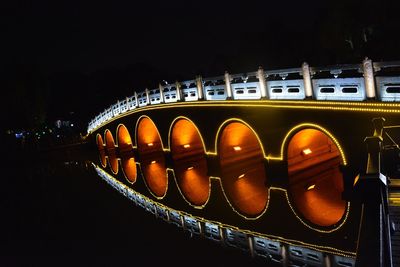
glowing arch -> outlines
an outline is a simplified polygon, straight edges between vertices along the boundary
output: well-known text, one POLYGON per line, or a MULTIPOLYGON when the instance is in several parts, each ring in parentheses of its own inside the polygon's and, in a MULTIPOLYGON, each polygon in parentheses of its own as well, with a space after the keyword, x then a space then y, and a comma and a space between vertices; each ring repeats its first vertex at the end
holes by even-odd
POLYGON ((232 119, 225 122, 220 128, 218 132, 218 139, 217 149, 220 160, 221 172, 221 181, 226 198, 236 212, 247 218, 257 218, 266 210, 269 197, 268 188, 266 185, 267 178, 264 163, 264 152, 260 140, 254 130, 247 124, 243 121, 238 119, 232 119))
POLYGON ((138 121, 136 128, 137 146, 140 159, 140 165, 147 186, 150 192, 157 198, 163 198, 167 192, 168 180, 165 160, 162 141, 159 133, 153 121, 148 116, 142 116, 138 121))
POLYGON ((110 130, 106 129, 108 130, 105 130, 105 139, 106 149, 108 157, 108 161, 112 172, 115 174, 119 173, 118 172, 118 162, 115 145, 114 139, 110 130))
POLYGON ((177 184, 180 191, 185 199, 192 205, 196 207, 202 207, 207 203, 210 193, 210 177, 207 175, 208 169, 204 144, 203 140, 197 128, 193 122, 184 117, 178 117, 172 122, 170 130, 170 148, 172 157, 174 164, 174 171, 177 184))
POLYGON ((101 135, 99 134, 97 134, 96 137, 96 142, 98 149, 99 153, 99 157, 101 165, 104 169, 107 166, 106 151, 105 151, 103 139, 101 135))
POLYGON ((289 180, 288 189, 289 199, 295 208, 295 212, 300 213, 303 218, 315 225, 326 227, 331 227, 335 225, 344 217, 347 207, 347 202, 341 199, 341 194, 343 190, 343 177, 339 166, 345 163, 345 159, 344 154, 337 140, 328 131, 321 127, 313 127, 310 125, 304 125, 301 127, 295 127, 285 139, 287 143, 285 156, 288 163, 288 176, 289 180))
POLYGON ((117 128, 117 142, 119 151, 121 158, 121 164, 123 173, 128 182, 133 183, 136 181, 137 175, 137 169, 135 159, 133 155, 133 149, 132 140, 128 130, 125 125, 121 124, 117 128))

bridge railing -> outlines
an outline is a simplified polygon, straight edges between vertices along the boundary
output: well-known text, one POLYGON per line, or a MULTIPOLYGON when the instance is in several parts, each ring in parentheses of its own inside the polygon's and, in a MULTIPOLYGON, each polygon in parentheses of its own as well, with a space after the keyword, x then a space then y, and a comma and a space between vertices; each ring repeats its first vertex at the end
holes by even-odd
POLYGON ((226 73, 222 76, 203 78, 199 76, 196 79, 161 85, 154 89, 146 89, 122 100, 119 100, 93 119, 88 126, 88 133, 92 132, 109 120, 135 108, 166 103, 196 101, 203 100, 210 101, 233 100, 261 100, 265 99, 278 100, 301 100, 358 101, 373 101, 400 102, 400 62, 384 62, 374 63, 367 58, 361 64, 345 65, 338 65, 331 67, 309 67, 307 63, 298 68, 294 68, 265 71, 261 68, 255 72, 232 74, 226 73))

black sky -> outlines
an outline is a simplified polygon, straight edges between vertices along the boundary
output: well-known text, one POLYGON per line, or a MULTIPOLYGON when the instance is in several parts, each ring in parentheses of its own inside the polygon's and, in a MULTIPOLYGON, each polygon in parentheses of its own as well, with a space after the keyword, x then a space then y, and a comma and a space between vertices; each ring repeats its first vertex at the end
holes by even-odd
MULTIPOLYGON (((13 104, 24 102, 29 109, 43 109, 47 120, 71 110, 82 112, 85 120, 121 97, 156 85, 160 79, 190 79, 199 74, 206 76, 221 75, 225 69, 233 73, 255 71, 260 65, 267 69, 299 66, 304 61, 317 65, 360 62, 366 55, 376 61, 399 59, 398 53, 400 25, 396 10, 395 1, 310 1, 136 1, 99 1, 95 2, 79 1, 11 1, 2 4, 1 12, 2 36, 1 62, 2 86, 8 93, 9 103, 6 109, 13 109, 13 104), (92 107, 83 107, 84 103, 93 98, 97 99, 92 107), (55 106, 53 100, 60 100, 55 106)), ((29 120, 24 112, 19 111, 22 121, 29 120)), ((28 112, 29 116, 38 112, 28 112)))

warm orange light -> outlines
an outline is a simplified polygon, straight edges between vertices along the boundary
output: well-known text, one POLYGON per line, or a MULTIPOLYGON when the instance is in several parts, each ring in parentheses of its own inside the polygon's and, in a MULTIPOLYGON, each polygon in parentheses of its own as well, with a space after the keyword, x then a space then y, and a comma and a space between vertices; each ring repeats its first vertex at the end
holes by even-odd
POLYGON ((170 135, 171 144, 170 145, 171 153, 174 164, 174 171, 177 183, 181 193, 188 203, 197 207, 200 207, 206 204, 208 200, 210 191, 210 183, 204 146, 199 132, 194 123, 183 117, 176 120, 172 125, 170 135))
POLYGON ((240 151, 243 149, 239 146, 235 146, 232 148, 236 151, 240 151))
POLYGON ((105 138, 106 148, 109 164, 111 169, 114 174, 117 174, 118 172, 118 163, 117 156, 115 148, 115 144, 114 139, 112 135, 110 130, 107 129, 105 132, 105 138))
POLYGON ((314 184, 312 184, 308 186, 306 190, 308 191, 314 189, 316 185, 314 184))
POLYGON ((346 211, 347 204, 341 197, 343 190, 343 176, 340 170, 340 166, 343 161, 338 147, 331 137, 318 129, 310 128, 306 128, 299 131, 292 136, 287 147, 287 154, 289 181, 288 193, 294 206, 304 219, 308 220, 310 223, 321 226, 332 226, 339 222, 343 217, 346 211))
POLYGON ((161 198, 165 196, 168 186, 168 180, 163 148, 161 139, 157 128, 151 119, 147 117, 142 117, 138 122, 136 129, 137 129, 137 147, 141 164, 141 170, 146 184, 151 193, 157 198, 161 198))
POLYGON ((261 215, 265 210, 268 200, 268 190, 266 184, 267 177, 263 160, 264 160, 261 143, 252 129, 244 123, 237 121, 232 121, 224 127, 219 135, 217 147, 218 154, 220 155, 221 177, 222 185, 225 195, 232 206, 240 215, 249 218, 255 218, 261 215))

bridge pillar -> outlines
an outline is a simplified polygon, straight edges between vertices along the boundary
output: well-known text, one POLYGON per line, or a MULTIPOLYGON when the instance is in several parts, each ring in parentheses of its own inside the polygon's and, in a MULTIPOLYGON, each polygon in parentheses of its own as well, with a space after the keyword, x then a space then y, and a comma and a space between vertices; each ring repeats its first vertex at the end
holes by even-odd
POLYGON ((226 70, 224 75, 225 83, 225 87, 227 95, 227 99, 230 100, 234 99, 233 98, 231 83, 230 84, 231 79, 230 75, 226 70))
POLYGON ((257 72, 257 77, 259 81, 260 86, 261 98, 262 99, 266 99, 268 98, 267 87, 267 83, 265 78, 265 74, 263 68, 260 66, 257 72))
POLYGON ((199 74, 197 77, 196 75, 196 83, 198 98, 198 100, 202 100, 204 99, 203 86, 202 78, 199 74))
POLYGON ((373 65, 371 60, 367 58, 365 58, 362 64, 363 66, 363 73, 365 85, 366 95, 367 99, 371 99, 371 100, 375 99, 376 95, 375 85, 374 74, 373 65))
POLYGON ((164 103, 165 102, 164 99, 163 87, 161 83, 159 83, 159 87, 160 97, 160 103, 164 103))
POLYGON ((365 174, 360 175, 359 181, 354 186, 356 200, 361 204, 362 210, 358 241, 358 246, 356 260, 356 267, 367 266, 392 267, 391 243, 389 223, 388 203, 387 178, 380 172, 381 150, 384 118, 373 119, 375 128, 373 136, 369 136, 365 140, 368 155, 365 174))
POLYGON ((309 99, 313 98, 312 84, 311 79, 310 69, 308 63, 304 62, 302 65, 302 74, 304 83, 305 95, 306 98, 309 99))

